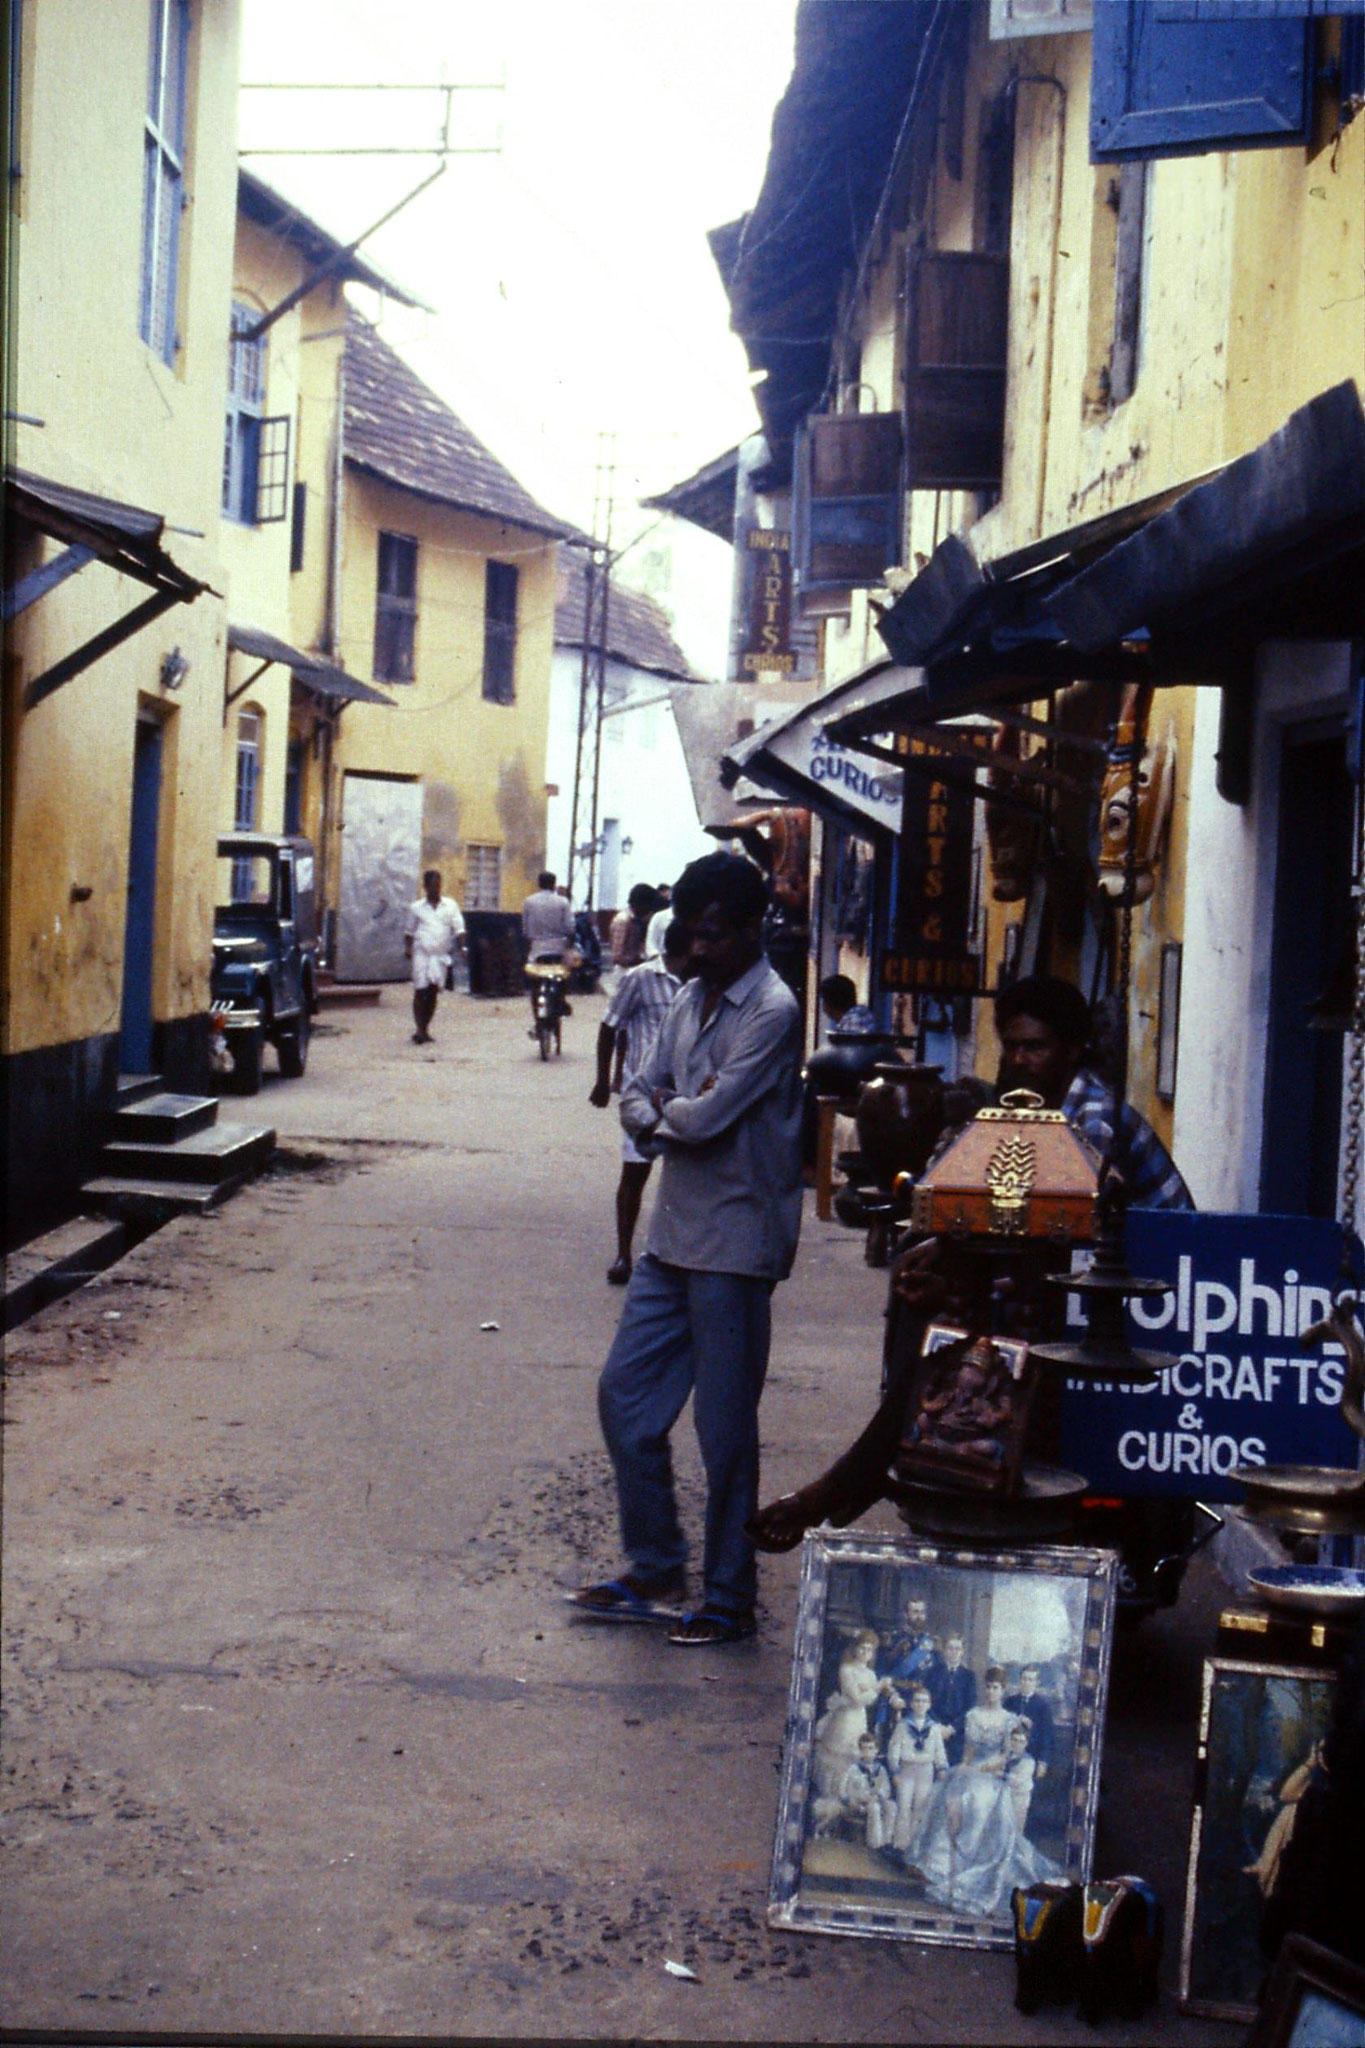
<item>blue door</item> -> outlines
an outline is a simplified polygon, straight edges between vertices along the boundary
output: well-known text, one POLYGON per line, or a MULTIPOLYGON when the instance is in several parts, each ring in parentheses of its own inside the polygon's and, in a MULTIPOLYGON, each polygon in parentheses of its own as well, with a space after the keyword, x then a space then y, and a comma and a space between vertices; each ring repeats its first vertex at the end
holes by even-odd
POLYGON ((142 1074, 152 1070, 152 1008, 151 1003, 162 738, 159 724, 140 720, 136 727, 131 816, 119 1065, 123 1073, 142 1074))
POLYGON ((1347 771, 1344 738, 1306 730, 1286 733, 1281 760, 1279 834, 1267 1025, 1267 1065, 1260 1196, 1261 1212, 1331 1218, 1336 1210, 1343 1057, 1343 1031, 1312 1027, 1312 1012, 1347 952, 1351 935, 1352 791, 1347 771))

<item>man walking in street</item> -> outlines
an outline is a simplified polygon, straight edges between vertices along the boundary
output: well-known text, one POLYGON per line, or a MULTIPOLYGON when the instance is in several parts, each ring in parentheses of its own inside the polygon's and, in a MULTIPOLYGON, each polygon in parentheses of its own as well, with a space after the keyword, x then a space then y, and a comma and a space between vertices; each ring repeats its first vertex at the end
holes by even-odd
POLYGON ((599 1382, 599 1414, 614 1466, 626 1569, 618 1579, 580 1589, 572 1598, 583 1614, 600 1620, 672 1620, 671 1607, 684 1596, 686 1547, 676 1510, 668 1437, 690 1393, 707 1481, 702 1607, 675 1620, 667 1640, 681 1646, 723 1645, 755 1634, 756 1550, 744 1527, 756 1504, 759 1466, 758 1407, 768 1364, 771 1289, 792 1269, 800 1223, 800 1013, 792 995, 764 958, 761 933, 768 895, 762 873, 743 857, 717 853, 688 865, 674 890, 674 909, 688 931, 696 975, 670 1007, 654 1043, 620 1098, 622 1123, 643 1155, 663 1158, 661 1182, 646 1249, 631 1278, 618 1331, 599 1382))
POLYGON ((439 870, 429 869, 423 875, 423 894, 410 905, 405 922, 404 951, 412 969, 414 1026, 413 1043, 431 1043, 430 1025, 436 1010, 439 991, 449 986, 455 951, 463 952, 465 928, 462 912, 454 899, 442 894, 442 876, 439 870))
POLYGON ((639 964, 645 956, 648 924, 658 907, 658 899, 655 891, 650 885, 641 883, 633 886, 628 895, 626 908, 618 911, 610 926, 609 945, 613 965, 619 972, 639 964))
MULTIPOLYGON (((617 1067, 615 1084, 618 1090, 634 1075, 653 1042, 663 1018, 679 990, 687 951, 686 929, 675 918, 662 936, 662 956, 650 956, 623 975, 611 997, 597 1036, 597 1076, 588 1100, 597 1108, 607 1108, 613 1089, 613 1064, 617 1067)), ((654 1160, 640 1152, 629 1132, 621 1129, 621 1172, 616 1195, 617 1255, 606 1276, 610 1285, 626 1285, 631 1277, 633 1241, 643 1194, 654 1160)))

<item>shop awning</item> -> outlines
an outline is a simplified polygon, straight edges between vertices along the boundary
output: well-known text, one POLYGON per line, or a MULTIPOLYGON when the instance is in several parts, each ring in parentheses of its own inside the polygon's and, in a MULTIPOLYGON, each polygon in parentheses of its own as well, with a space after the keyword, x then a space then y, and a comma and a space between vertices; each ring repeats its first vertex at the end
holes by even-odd
MULTIPOLYGON (((851 695, 861 699, 868 678, 865 674, 840 685, 801 708, 760 727, 748 737, 732 744, 720 757, 721 780, 731 788, 743 777, 758 778, 793 801, 859 834, 895 835, 899 830, 903 779, 900 769, 830 738, 827 723, 851 695)), ((877 667, 902 679, 905 673, 886 661, 877 667)))
POLYGON ((1365 637, 1365 411, 1349 379, 1302 406, 1262 446, 1218 471, 983 564, 963 538, 952 536, 877 623, 893 658, 914 674, 899 688, 878 687, 867 704, 852 703, 830 732, 847 744, 877 733, 1026 701, 1071 680, 1230 684, 1246 676, 1252 647, 1271 638, 1356 639, 1365 637))
MULTIPOLYGON (((1360 551, 1365 538, 1365 416, 1354 382, 1348 379, 1297 410, 1269 440, 1197 488, 1057 591, 1050 604, 1057 626, 1078 650, 1088 651, 1140 631, 1179 635, 1247 609, 1264 611, 1268 587, 1283 589, 1329 560, 1360 551)), ((1340 615, 1350 636, 1365 628, 1365 593, 1357 581, 1340 615)))
POLYGON ((10 521, 64 544, 62 552, 21 578, 4 592, 3 619, 8 623, 95 560, 148 587, 152 595, 27 683, 23 694, 25 710, 33 706, 178 603, 192 602, 208 586, 184 572, 162 546, 163 515, 43 478, 24 470, 13 470, 5 479, 6 516, 10 521))
POLYGON ((753 716, 753 686, 725 683, 671 686, 669 692, 702 830, 715 836, 726 837, 757 807, 774 800, 787 801, 783 792, 758 773, 744 775, 727 791, 721 780, 721 757, 735 745, 753 716))
MULTIPOLYGON (((258 661, 262 667, 277 664, 289 668, 293 679, 312 695, 325 698, 370 702, 393 708, 393 700, 372 686, 353 676, 323 656, 303 651, 258 627, 238 621, 228 623, 228 648, 258 661)), ((229 705, 241 692, 245 685, 227 695, 229 705)))

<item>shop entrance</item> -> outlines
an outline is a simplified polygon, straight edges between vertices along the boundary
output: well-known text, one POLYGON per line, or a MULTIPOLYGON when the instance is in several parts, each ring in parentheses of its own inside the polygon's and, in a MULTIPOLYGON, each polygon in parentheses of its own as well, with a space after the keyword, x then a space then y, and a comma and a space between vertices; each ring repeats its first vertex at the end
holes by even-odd
POLYGON ((1343 1029, 1314 1027, 1311 1016, 1343 963, 1350 935, 1353 791, 1347 773, 1344 737, 1315 726, 1288 730, 1282 746, 1273 933, 1267 1021, 1266 1078, 1260 1189, 1261 1212, 1327 1217, 1336 1214, 1343 1058, 1343 1029))

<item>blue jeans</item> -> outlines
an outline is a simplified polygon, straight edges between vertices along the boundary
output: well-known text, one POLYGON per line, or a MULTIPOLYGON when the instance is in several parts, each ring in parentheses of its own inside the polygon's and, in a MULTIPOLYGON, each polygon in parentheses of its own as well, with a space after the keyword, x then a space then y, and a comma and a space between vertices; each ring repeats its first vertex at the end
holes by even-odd
POLYGON ((685 1565, 686 1547, 676 1510, 668 1433, 694 1392, 694 1419, 707 1478, 703 1596, 709 1607, 736 1615, 754 1607, 757 1583, 755 1550, 743 1527, 757 1506, 759 1465, 758 1408, 769 1358, 771 1280, 666 1265, 648 1252, 637 1262, 626 1294, 621 1320, 599 1383, 599 1416, 616 1475, 623 1547, 635 1572, 644 1579, 661 1578, 685 1565))

